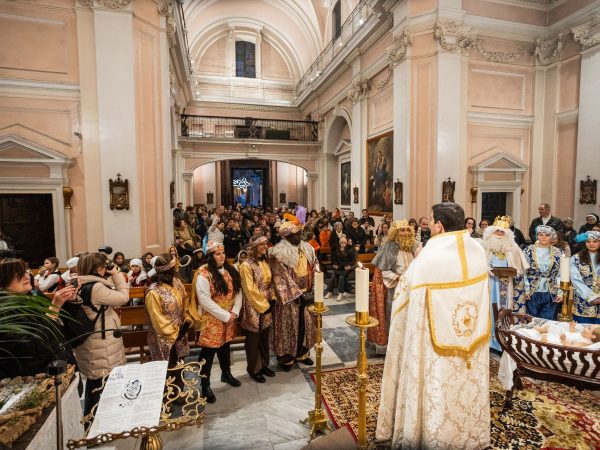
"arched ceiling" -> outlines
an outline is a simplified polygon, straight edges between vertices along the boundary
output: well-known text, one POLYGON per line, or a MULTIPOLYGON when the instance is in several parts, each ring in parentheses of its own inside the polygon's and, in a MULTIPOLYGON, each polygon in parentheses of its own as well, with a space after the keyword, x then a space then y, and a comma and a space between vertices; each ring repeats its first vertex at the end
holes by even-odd
POLYGON ((200 60, 209 43, 232 27, 253 27, 261 30, 262 34, 276 44, 286 61, 291 62, 293 68, 292 73, 299 77, 307 70, 322 50, 328 14, 331 7, 329 0, 189 0, 184 3, 184 10, 191 56, 196 62, 200 60))

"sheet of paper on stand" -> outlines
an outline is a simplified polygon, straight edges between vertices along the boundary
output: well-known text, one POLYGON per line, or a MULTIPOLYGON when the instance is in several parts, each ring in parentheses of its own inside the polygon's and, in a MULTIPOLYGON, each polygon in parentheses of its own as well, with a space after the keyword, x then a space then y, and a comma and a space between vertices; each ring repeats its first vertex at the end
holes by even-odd
POLYGON ((88 438, 107 433, 117 433, 130 430, 136 427, 151 427, 159 424, 168 361, 156 361, 139 365, 121 366, 112 369, 101 397, 92 425, 88 434, 88 438))

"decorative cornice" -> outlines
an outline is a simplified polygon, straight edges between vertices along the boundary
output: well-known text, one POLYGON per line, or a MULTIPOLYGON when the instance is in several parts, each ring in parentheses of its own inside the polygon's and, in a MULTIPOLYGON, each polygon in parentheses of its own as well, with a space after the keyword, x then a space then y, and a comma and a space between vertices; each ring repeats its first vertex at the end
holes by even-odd
POLYGON ((543 40, 538 38, 535 43, 534 54, 537 63, 541 65, 547 65, 552 64, 560 60, 563 48, 568 36, 567 34, 560 34, 555 38, 543 40))
POLYGON ((369 81, 367 80, 358 80, 353 83, 351 88, 347 92, 347 98, 352 101, 353 104, 360 102, 366 99, 370 88, 369 81))
POLYGON ((458 27, 455 22, 436 22, 434 28, 435 38, 439 40, 441 47, 445 50, 467 56, 469 50, 476 45, 477 38, 476 37, 477 33, 473 31, 471 27, 465 26, 458 27))
POLYGON ((158 7, 157 7, 159 14, 166 17, 166 30, 169 35, 174 36, 176 29, 176 23, 173 14, 173 4, 172 0, 159 0, 158 7))
POLYGON ((131 0, 97 0, 98 3, 103 6, 110 9, 121 9, 127 7, 131 2, 131 0))
POLYGON ((514 50, 509 52, 497 51, 493 51, 486 48, 482 39, 477 39, 475 46, 476 49, 481 55, 485 59, 492 62, 509 64, 513 63, 528 53, 531 53, 531 47, 521 44, 517 44, 514 50))
POLYGON ((575 41, 578 41, 582 46, 584 50, 592 47, 600 43, 600 15, 597 15, 592 18, 586 22, 582 24, 572 28, 573 33, 575 41))
POLYGON ((92 9, 95 5, 95 2, 100 6, 110 9, 121 9, 126 7, 130 4, 132 0, 79 0, 82 5, 92 9))

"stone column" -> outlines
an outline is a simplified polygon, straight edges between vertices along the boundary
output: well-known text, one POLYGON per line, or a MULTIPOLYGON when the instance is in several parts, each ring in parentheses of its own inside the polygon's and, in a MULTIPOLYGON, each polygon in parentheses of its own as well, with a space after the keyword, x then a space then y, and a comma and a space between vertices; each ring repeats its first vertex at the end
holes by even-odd
POLYGON ((600 198, 597 192, 597 201, 595 205, 579 203, 580 191, 580 180, 584 180, 588 174, 593 179, 600 180, 600 151, 598 146, 600 141, 600 128, 598 118, 598 105, 600 105, 600 15, 573 29, 575 39, 582 44, 581 63, 579 112, 578 125, 575 188, 575 213, 574 218, 577 225, 584 223, 585 215, 593 212, 599 214, 598 205, 600 198))
POLYGON ((314 209, 318 209, 317 198, 317 194, 318 194, 317 190, 319 175, 319 173, 315 172, 311 173, 307 172, 308 185, 307 194, 307 204, 306 206, 308 210, 314 209))
POLYGON ((194 205, 193 190, 193 171, 185 171, 182 173, 183 187, 183 192, 182 201, 185 207, 194 205))

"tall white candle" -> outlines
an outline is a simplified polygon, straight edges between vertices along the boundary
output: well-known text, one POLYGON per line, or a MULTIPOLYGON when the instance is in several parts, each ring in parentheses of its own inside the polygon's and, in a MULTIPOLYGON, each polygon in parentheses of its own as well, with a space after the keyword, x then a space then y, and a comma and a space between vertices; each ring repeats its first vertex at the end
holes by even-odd
POLYGON ((561 256, 560 261, 560 281, 563 282, 569 282, 570 280, 570 258, 565 256, 561 256))
POLYGON ((323 302, 324 279, 324 274, 317 268, 314 277, 314 302, 323 302))
POLYGON ((356 295, 356 299, 355 308, 356 312, 369 312, 369 270, 365 268, 359 263, 358 267, 355 270, 356 290, 355 288, 356 295))

